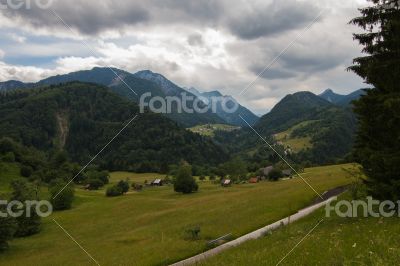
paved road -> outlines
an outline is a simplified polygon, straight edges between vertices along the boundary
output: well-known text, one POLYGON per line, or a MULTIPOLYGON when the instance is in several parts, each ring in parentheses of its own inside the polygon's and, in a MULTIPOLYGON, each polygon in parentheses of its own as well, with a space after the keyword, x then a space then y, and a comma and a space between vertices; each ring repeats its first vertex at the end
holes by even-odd
POLYGON ((295 214, 289 217, 287 217, 257 230, 242 236, 232 241, 226 243, 202 253, 171 265, 169 266, 182 266, 195 264, 201 261, 220 253, 225 250, 239 245, 247 241, 259 238, 265 235, 266 232, 276 229, 283 225, 288 225, 286 224, 292 223, 310 214, 316 210, 324 206, 329 202, 330 202, 335 198, 331 197, 329 199, 306 208, 299 211, 295 214))

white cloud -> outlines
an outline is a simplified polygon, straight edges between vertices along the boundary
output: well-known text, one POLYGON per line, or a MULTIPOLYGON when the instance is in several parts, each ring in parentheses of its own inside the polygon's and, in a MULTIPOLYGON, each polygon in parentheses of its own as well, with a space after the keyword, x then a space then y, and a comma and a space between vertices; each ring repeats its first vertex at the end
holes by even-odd
POLYGON ((5 53, 4 51, 0 49, 0 59, 4 57, 5 53))
POLYGON ((347 25, 348 20, 359 14, 355 8, 340 9, 340 5, 331 10, 327 10, 310 30, 303 32, 306 23, 317 16, 315 2, 310 0, 292 0, 282 3, 272 0, 256 0, 250 4, 246 1, 238 0, 234 5, 228 0, 193 1, 170 0, 150 2, 137 1, 125 2, 106 0, 101 2, 89 0, 84 2, 73 0, 69 1, 56 1, 59 14, 73 27, 74 35, 47 11, 26 14, 14 13, 0 16, 0 22, 8 29, 26 29, 21 33, 8 35, 16 43, 2 46, 4 52, 0 51, 0 56, 5 53, 14 58, 58 58, 47 64, 23 66, 0 62, 0 80, 15 79, 26 81, 35 81, 53 75, 100 66, 111 66, 124 69, 131 72, 148 69, 161 73, 179 85, 189 87, 193 86, 201 90, 212 90, 217 89, 236 98, 242 103, 258 113, 264 113, 286 94, 302 90, 308 90, 318 93, 328 87, 343 93, 350 92, 363 86, 362 82, 355 74, 344 71, 351 63, 351 59, 359 55, 360 48, 352 39, 352 32, 358 29, 347 25), (237 96, 248 84, 256 78, 257 73, 271 62, 300 32, 301 37, 243 96, 237 96), (133 8, 144 11, 142 15, 132 18, 129 12, 133 8), (291 16, 279 16, 279 22, 272 19, 280 14, 287 14, 290 8, 297 10, 290 12, 291 16), (84 40, 93 48, 94 53, 79 41, 84 40), (275 22, 273 29, 261 22, 275 22), (40 42, 31 42, 31 35, 36 35, 40 42), (87 8, 92 5, 96 5, 95 9, 87 8), (51 41, 45 39, 51 36, 51 41))
POLYGON ((25 43, 26 41, 26 37, 13 33, 12 33, 8 35, 10 36, 9 37, 14 41, 18 43, 25 43))

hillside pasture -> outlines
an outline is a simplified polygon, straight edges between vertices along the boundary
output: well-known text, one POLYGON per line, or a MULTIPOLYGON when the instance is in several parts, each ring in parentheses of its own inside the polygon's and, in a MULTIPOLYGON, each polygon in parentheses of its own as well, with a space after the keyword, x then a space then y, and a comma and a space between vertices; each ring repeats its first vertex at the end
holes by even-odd
MULTIPOLYGON (((384 218, 340 218, 333 213, 328 219, 325 215, 325 209, 322 208, 310 216, 271 233, 259 239, 250 241, 219 254, 199 264, 205 266, 230 265, 234 266, 257 265, 275 265, 287 255, 291 249, 301 242, 279 265, 398 265, 400 261, 400 217, 384 218), (308 237, 301 241, 314 227, 315 228, 308 237)), ((338 199, 350 199, 349 195, 345 194, 338 199)))
MULTIPOLYGON (((261 182, 257 184, 243 184, 225 188, 211 182, 200 182, 200 189, 198 193, 187 195, 175 193, 172 186, 150 187, 140 192, 130 193, 121 197, 109 198, 105 197, 103 191, 94 192, 77 189, 75 201, 72 210, 57 212, 43 220, 42 231, 35 236, 13 240, 10 244, 11 248, 0 256, 0 265, 93 265, 93 261, 54 223, 53 218, 102 265, 166 265, 207 250, 207 242, 229 233, 237 237, 285 217, 310 204, 316 195, 299 177, 291 180, 276 182, 261 182), (199 226, 201 230, 198 240, 188 238, 186 230, 199 226)), ((352 164, 305 169, 304 178, 320 193, 332 188, 348 184, 351 180, 342 168, 354 168, 352 164)), ((129 174, 132 183, 136 180, 141 182, 155 174, 129 174)), ((111 183, 125 178, 129 173, 111 173, 111 183)))
POLYGON ((299 137, 295 137, 291 136, 292 132, 297 129, 304 127, 315 121, 316 120, 311 120, 309 121, 305 121, 298 124, 285 131, 281 132, 278 133, 274 135, 275 139, 277 142, 281 142, 284 146, 289 146, 294 152, 298 152, 305 149, 310 148, 312 148, 311 137, 312 136, 299 137))

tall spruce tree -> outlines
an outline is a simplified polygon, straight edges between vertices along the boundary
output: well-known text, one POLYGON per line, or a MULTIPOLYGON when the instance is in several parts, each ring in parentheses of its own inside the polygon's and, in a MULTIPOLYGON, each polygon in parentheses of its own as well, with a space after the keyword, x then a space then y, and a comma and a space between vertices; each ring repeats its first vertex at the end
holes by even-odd
POLYGON ((365 32, 358 34, 354 34, 354 39, 364 46, 363 50, 364 56, 354 59, 354 65, 349 68, 364 79, 366 83, 372 85, 373 89, 368 90, 366 95, 355 103, 355 111, 359 120, 359 127, 356 140, 355 155, 358 161, 363 167, 367 178, 366 183, 371 194, 377 198, 396 200, 400 199, 400 12, 398 0, 370 0, 371 6, 360 9, 361 15, 350 22, 362 28, 365 32))

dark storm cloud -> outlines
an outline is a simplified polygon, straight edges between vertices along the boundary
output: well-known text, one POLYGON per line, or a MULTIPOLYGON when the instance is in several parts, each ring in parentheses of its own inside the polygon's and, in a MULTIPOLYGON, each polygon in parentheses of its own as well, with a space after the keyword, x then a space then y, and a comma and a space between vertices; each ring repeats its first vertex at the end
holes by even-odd
MULTIPOLYGON (((149 27, 172 24, 206 26, 221 30, 226 30, 243 39, 254 39, 301 27, 313 20, 316 16, 317 10, 309 4, 293 0, 274 0, 262 2, 253 2, 237 0, 236 2, 225 0, 206 0, 202 1, 194 0, 153 0, 143 1, 135 0, 131 1, 111 0, 96 1, 92 0, 79 1, 75 0, 53 0, 52 8, 70 25, 84 35, 94 35, 109 29, 119 30, 125 26, 133 26, 140 23, 149 27)), ((31 9, 20 9, 16 10, 10 9, 4 10, 3 14, 10 18, 18 18, 32 26, 42 28, 60 28, 60 21, 54 16, 50 10, 35 7, 31 9)))
POLYGON ((36 28, 60 28, 65 29, 65 25, 53 14, 52 9, 69 25, 83 34, 87 35, 91 35, 99 33, 105 30, 112 29, 118 30, 127 25, 134 25, 138 23, 144 22, 149 20, 149 13, 142 7, 134 2, 122 1, 79 1, 75 0, 63 1, 58 1, 54 0, 49 8, 44 9, 34 5, 29 9, 25 8, 15 9, 9 8, 2 10, 2 14, 10 19, 18 18, 24 22, 36 28))
POLYGON ((318 9, 310 4, 292 0, 275 0, 271 3, 261 8, 257 6, 251 7, 249 12, 244 9, 241 16, 239 16, 235 19, 231 19, 227 24, 229 29, 236 35, 244 39, 255 39, 283 32, 294 29, 303 28, 317 18, 319 13, 318 9))
POLYGON ((302 72, 315 72, 327 70, 334 68, 342 64, 345 60, 346 56, 332 48, 332 50, 319 53, 314 53, 304 54, 300 52, 293 52, 286 54, 282 55, 281 60, 282 68, 294 70, 302 72))
POLYGON ((251 67, 251 70, 254 74, 259 75, 263 78, 268 80, 281 79, 286 79, 296 77, 297 75, 295 72, 289 71, 285 69, 275 68, 270 68, 264 71, 265 66, 255 66, 251 67), (259 74, 262 72, 263 72, 261 75, 259 74))

